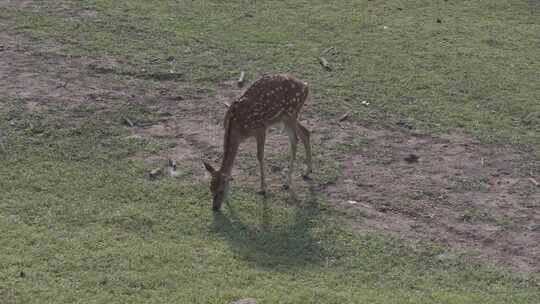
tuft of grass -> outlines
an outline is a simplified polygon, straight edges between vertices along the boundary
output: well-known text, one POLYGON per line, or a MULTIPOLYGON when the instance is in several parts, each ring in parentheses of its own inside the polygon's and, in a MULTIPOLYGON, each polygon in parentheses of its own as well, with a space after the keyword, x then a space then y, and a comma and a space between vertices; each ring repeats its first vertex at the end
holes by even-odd
POLYGON ((465 209, 461 218, 462 221, 474 224, 477 223, 493 223, 504 228, 510 228, 514 225, 510 218, 503 216, 497 216, 483 210, 477 208, 471 207, 466 209, 465 209))

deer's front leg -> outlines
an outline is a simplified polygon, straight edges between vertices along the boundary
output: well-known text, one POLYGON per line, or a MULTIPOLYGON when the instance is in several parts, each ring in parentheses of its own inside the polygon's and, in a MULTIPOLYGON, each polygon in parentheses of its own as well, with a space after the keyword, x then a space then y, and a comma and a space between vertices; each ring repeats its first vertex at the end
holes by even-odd
POLYGON ((258 132, 256 136, 257 146, 257 156, 260 168, 261 182, 261 189, 260 193, 264 195, 266 192, 265 172, 264 159, 264 148, 265 144, 266 132, 265 130, 258 132))
POLYGON ((293 179, 294 165, 296 158, 297 147, 298 139, 295 131, 294 128, 290 127, 286 129, 288 134, 290 145, 290 153, 289 168, 287 182, 285 186, 286 189, 292 189, 293 179))

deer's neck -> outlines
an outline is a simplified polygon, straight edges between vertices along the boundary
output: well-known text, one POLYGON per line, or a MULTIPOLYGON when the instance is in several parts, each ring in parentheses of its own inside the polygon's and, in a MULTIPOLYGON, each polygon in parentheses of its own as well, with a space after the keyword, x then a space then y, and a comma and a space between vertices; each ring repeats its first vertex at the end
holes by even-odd
POLYGON ((231 176, 232 169, 234 162, 235 158, 237 154, 240 142, 240 139, 238 135, 235 131, 233 124, 228 123, 225 131, 223 149, 224 147, 224 154, 222 164, 220 171, 227 176, 231 176))

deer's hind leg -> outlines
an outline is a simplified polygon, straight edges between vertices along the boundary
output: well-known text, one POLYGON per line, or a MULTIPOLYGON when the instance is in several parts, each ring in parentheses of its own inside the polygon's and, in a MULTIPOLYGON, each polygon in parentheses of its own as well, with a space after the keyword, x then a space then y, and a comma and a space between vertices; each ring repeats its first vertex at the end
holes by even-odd
POLYGON ((292 189, 294 168, 294 164, 296 159, 297 145, 298 141, 296 129, 293 123, 288 123, 285 125, 285 129, 287 133, 289 138, 290 154, 289 165, 289 169, 287 179, 285 186, 286 189, 292 189))
POLYGON ((308 177, 311 172, 312 174, 312 157, 310 141, 310 133, 308 129, 303 126, 300 122, 296 121, 294 125, 295 129, 296 132, 302 141, 305 149, 306 157, 307 169, 306 173, 303 177, 308 177))

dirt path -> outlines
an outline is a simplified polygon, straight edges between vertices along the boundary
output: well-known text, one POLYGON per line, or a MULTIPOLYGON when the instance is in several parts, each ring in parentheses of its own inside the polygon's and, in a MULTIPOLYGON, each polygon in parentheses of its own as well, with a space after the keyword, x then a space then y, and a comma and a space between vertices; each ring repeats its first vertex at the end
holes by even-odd
MULTIPOLYGON (((339 155, 337 159, 343 169, 336 182, 316 184, 315 188, 326 193, 331 203, 338 208, 357 209, 363 216, 354 224, 357 229, 386 231, 407 239, 433 240, 456 248, 478 250, 481 257, 524 271, 540 272, 540 189, 529 178, 540 179, 540 165, 538 160, 511 147, 480 144, 467 136, 455 135, 439 138, 402 129, 372 129, 364 127, 359 123, 346 121, 341 123, 321 120, 307 107, 304 121, 315 131, 314 143, 319 151, 348 143, 360 138, 363 143, 339 155)), ((173 138, 177 144, 175 148, 163 155, 157 155, 146 160, 172 158, 191 167, 196 178, 206 179, 200 162, 201 158, 217 161, 221 153, 221 122, 225 109, 221 102, 228 101, 241 92, 231 83, 219 84, 217 96, 210 97, 199 94, 182 96, 178 88, 186 84, 163 80, 158 87, 146 87, 143 80, 133 77, 128 80, 119 80, 107 72, 124 63, 112 60, 62 56, 54 53, 54 47, 41 47, 39 52, 22 38, 2 33, 0 39, 4 47, 0 51, 0 85, 5 96, 23 100, 28 111, 42 111, 52 104, 63 104, 66 108, 88 102, 105 109, 110 99, 122 99, 132 103, 146 103, 151 110, 165 114, 157 125, 132 128, 136 135, 173 138)), ((270 135, 268 153, 286 155, 287 145, 285 137, 270 135)), ((279 186, 281 167, 269 162, 271 190, 279 186)), ((236 166, 235 175, 241 178, 236 183, 256 183, 243 177, 246 167, 257 168, 254 164, 236 166)), ((249 144, 242 146, 243 153, 253 154, 254 146, 249 144)))

